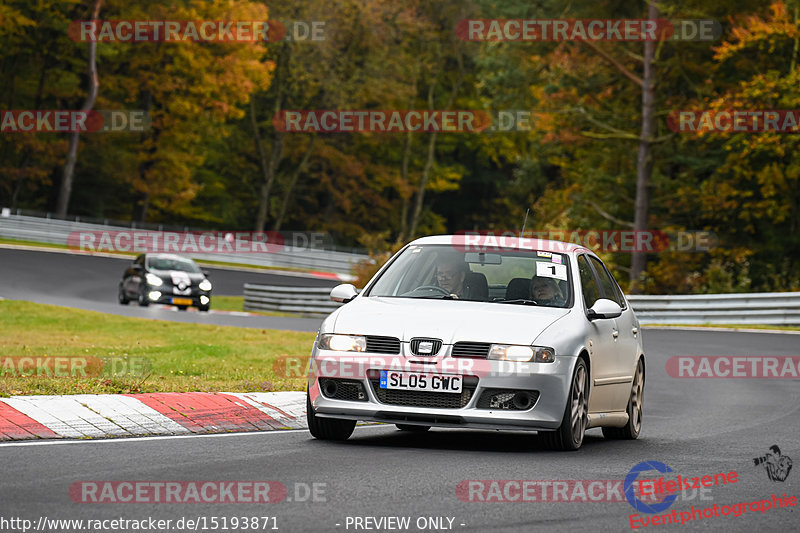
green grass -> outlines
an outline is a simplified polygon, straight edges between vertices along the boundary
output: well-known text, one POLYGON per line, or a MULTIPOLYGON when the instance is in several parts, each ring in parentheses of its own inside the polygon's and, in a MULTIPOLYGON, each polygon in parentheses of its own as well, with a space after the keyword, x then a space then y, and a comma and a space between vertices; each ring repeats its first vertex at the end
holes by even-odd
POLYGON ((800 326, 767 325, 753 325, 731 324, 643 324, 645 328, 649 326, 656 327, 695 327, 718 328, 747 329, 779 330, 794 331, 800 331, 800 326))
MULTIPOLYGON (((63 249, 65 250, 69 248, 66 244, 50 243, 39 242, 28 240, 23 240, 4 238, 0 238, 0 244, 6 244, 23 246, 42 247, 48 248, 63 249)), ((131 253, 125 253, 119 252, 120 255, 135 255, 131 253)))
MULTIPOLYGON (((228 296, 212 295, 211 304, 211 309, 225 311, 244 311, 244 296, 228 296)), ((298 317, 303 315, 274 311, 247 311, 251 313, 268 316, 291 317, 298 317)))
POLYGON ((236 392, 304 390, 306 382, 304 376, 286 375, 284 357, 308 358, 314 337, 313 333, 295 332, 179 323, 132 318, 20 301, 2 300, 0 304, 0 358, 0 371, 10 358, 58 356, 105 359, 107 370, 109 358, 148 360, 150 368, 144 375, 109 374, 81 377, 21 376, 17 374, 0 374, 0 396, 41 394, 118 393, 203 391, 229 391, 236 392))

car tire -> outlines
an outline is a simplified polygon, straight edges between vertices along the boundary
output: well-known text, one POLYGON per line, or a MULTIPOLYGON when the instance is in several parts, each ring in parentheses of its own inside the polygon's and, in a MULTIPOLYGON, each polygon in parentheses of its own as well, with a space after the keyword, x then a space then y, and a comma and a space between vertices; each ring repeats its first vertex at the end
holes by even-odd
POLYGON ((120 285, 118 292, 118 300, 121 305, 128 305, 130 301, 125 292, 124 288, 120 285))
POLYGON ((142 307, 148 307, 150 302, 149 302, 144 292, 145 291, 140 291, 138 295, 138 305, 142 307))
POLYGON ((199 311, 204 312, 208 312, 210 308, 210 306, 200 306, 199 309, 199 311))
POLYGON ((188 307, 184 305, 180 305, 176 306, 179 311, 186 311, 188 307))
POLYGON ((640 358, 637 364, 636 372, 633 379, 631 393, 626 411, 628 415, 628 421, 626 425, 620 428, 612 427, 602 427, 603 434, 606 439, 623 440, 633 440, 638 438, 641 430, 643 407, 643 395, 645 379, 644 361, 640 358))
POLYGON ((569 394, 561 424, 558 430, 538 433, 544 445, 550 449, 566 451, 573 451, 579 449, 583 442, 588 419, 588 387, 589 379, 587 367, 583 359, 579 357, 576 363, 569 390, 569 394))
POLYGON ((431 426, 418 425, 408 424, 395 424, 398 430, 409 432, 415 432, 419 433, 426 432, 430 430, 431 426))
POLYGON ((307 396, 307 419, 309 430, 312 436, 320 440, 328 440, 343 441, 349 439, 354 430, 357 421, 316 417, 308 395, 307 396))

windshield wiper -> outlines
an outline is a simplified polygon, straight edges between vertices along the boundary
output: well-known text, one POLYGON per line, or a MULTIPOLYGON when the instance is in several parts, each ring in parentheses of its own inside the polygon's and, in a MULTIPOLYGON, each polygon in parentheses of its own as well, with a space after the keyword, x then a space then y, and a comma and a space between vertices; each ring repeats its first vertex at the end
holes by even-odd
POLYGON ((505 303, 512 304, 529 305, 537 306, 539 305, 535 300, 527 299, 513 299, 509 300, 495 300, 496 303, 505 303))

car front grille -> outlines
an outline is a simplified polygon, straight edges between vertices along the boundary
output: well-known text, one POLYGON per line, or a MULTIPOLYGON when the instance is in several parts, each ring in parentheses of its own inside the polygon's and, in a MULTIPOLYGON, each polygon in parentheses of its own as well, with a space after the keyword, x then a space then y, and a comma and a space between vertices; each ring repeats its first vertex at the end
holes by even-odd
POLYGON ((424 338, 415 338, 411 340, 410 345, 411 353, 415 355, 422 356, 434 356, 439 353, 442 346, 442 340, 438 339, 424 338), (430 342, 432 345, 432 350, 428 353, 419 353, 419 347, 421 342, 430 342))
POLYGON ((483 358, 487 358, 491 345, 490 343, 466 342, 458 342, 453 346, 452 353, 452 357, 462 357, 483 358))
POLYGON ((380 379, 370 379, 370 383, 374 392, 380 403, 392 405, 433 408, 463 408, 469 403, 477 387, 477 378, 465 376, 461 394, 453 393, 388 389, 380 388, 380 379))
POLYGON ((366 338, 366 352, 389 354, 400 354, 400 342, 398 338, 394 337, 374 336, 368 335, 366 338))

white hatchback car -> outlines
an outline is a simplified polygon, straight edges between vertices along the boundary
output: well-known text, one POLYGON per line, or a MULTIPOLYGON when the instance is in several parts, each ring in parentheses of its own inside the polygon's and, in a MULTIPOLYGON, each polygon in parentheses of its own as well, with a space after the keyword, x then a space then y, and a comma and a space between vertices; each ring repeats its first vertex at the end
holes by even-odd
POLYGON ((402 430, 421 431, 437 427, 516 430, 536 430, 550 448, 569 450, 580 448, 587 428, 602 427, 605 438, 636 439, 641 431, 645 362, 638 320, 610 272, 592 251, 574 244, 525 238, 488 238, 459 235, 421 238, 407 245, 389 260, 359 294, 349 283, 332 289, 331 299, 346 303, 325 319, 314 343, 309 374, 307 416, 311 434, 318 439, 347 440, 358 420, 394 423, 402 430))

